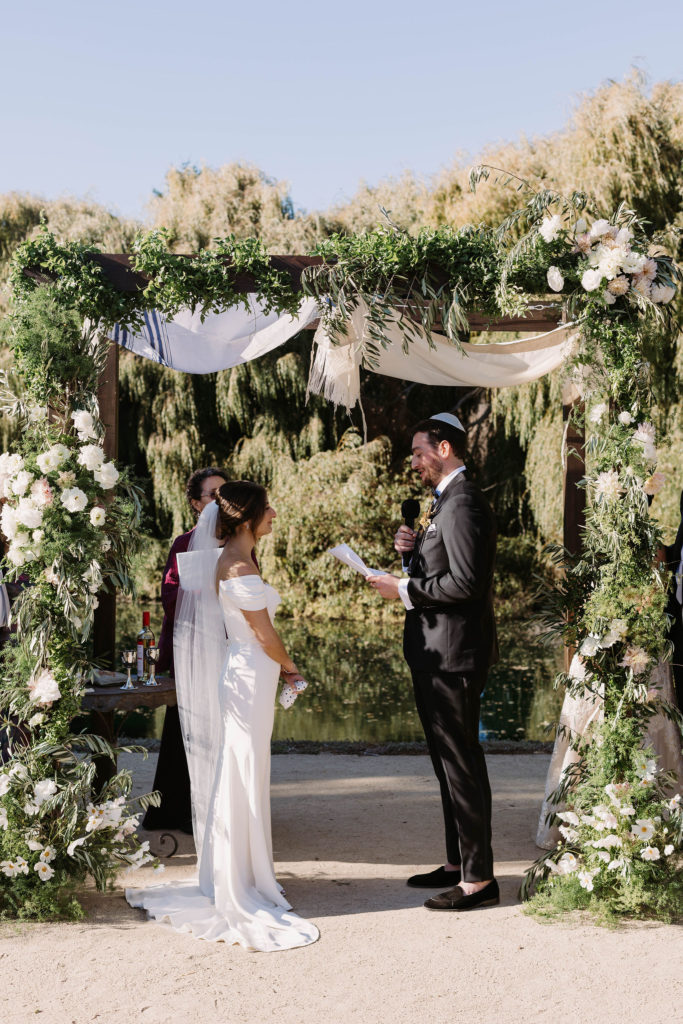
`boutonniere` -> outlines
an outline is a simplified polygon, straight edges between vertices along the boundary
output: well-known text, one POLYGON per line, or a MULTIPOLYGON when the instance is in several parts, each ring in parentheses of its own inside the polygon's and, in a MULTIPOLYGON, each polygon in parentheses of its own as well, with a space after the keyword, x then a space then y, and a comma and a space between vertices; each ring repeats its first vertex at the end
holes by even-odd
POLYGON ((418 524, 423 531, 427 528, 431 521, 434 509, 435 500, 433 497, 428 499, 418 524))

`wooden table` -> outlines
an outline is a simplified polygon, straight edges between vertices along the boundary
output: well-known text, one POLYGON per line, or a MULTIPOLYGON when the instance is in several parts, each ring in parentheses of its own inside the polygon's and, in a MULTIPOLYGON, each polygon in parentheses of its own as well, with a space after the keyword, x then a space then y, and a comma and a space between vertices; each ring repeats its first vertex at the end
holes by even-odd
MULTIPOLYGON (((93 731, 115 746, 117 741, 114 715, 116 711, 130 711, 142 707, 174 706, 177 702, 175 682, 170 676, 157 676, 159 686, 149 687, 140 684, 131 690, 122 690, 119 685, 113 686, 96 686, 86 690, 82 700, 83 711, 91 711, 93 715, 93 731)), ((96 787, 98 791, 117 771, 116 763, 108 758, 102 757, 97 759, 96 787)))

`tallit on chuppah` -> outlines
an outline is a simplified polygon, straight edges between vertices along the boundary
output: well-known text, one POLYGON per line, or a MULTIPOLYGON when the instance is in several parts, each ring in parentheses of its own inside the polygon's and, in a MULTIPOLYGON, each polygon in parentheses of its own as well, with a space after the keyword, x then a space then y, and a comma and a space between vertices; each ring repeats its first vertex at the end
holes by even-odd
MULTIPOLYGON (((178 370, 191 373, 209 373, 233 367, 274 351, 321 316, 317 301, 312 298, 303 299, 297 315, 266 313, 254 294, 246 304, 201 317, 201 310, 183 310, 170 320, 153 310, 144 314, 144 328, 136 334, 116 325, 111 334, 112 339, 133 353, 178 370)), ((443 335, 432 332, 432 346, 417 325, 407 353, 403 351, 403 337, 398 326, 389 324, 385 331, 386 348, 380 347, 376 364, 366 367, 376 373, 425 384, 493 387, 512 386, 537 379, 557 368, 567 358, 577 334, 577 325, 569 323, 543 335, 505 342, 454 345, 443 335)), ((321 321, 314 338, 314 354, 308 388, 310 393, 319 394, 350 410, 360 399, 360 369, 367 337, 367 306, 361 301, 349 319, 346 335, 333 343, 321 321)))

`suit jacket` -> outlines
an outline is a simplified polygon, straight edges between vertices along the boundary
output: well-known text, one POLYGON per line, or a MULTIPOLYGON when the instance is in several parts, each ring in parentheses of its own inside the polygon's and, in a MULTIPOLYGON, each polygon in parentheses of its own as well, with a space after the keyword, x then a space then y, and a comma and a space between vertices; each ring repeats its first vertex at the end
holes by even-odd
POLYGON ((493 604, 493 582, 497 531, 494 516, 483 494, 464 474, 460 473, 451 481, 437 501, 428 528, 419 531, 409 569, 408 595, 414 607, 406 612, 404 635, 404 655, 412 671, 482 673, 499 659, 493 604))
POLYGON ((173 543, 163 572, 161 590, 161 598, 164 611, 164 616, 158 643, 159 653, 158 671, 168 673, 174 677, 173 654, 173 636, 175 613, 179 587, 179 579, 177 563, 177 554, 187 552, 193 530, 178 536, 173 543))
POLYGON ((665 556, 671 576, 666 611, 673 619, 671 631, 681 633, 683 629, 682 618, 682 610, 676 598, 676 592, 677 586, 675 576, 680 563, 683 546, 683 491, 680 498, 681 519, 674 544, 665 547, 665 556))

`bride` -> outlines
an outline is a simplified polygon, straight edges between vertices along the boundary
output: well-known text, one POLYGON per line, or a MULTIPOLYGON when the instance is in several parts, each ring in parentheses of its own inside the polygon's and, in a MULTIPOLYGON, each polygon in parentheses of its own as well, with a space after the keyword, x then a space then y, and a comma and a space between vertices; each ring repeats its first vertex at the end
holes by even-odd
POLYGON ((199 938, 239 944, 250 950, 272 951, 315 943, 320 934, 314 925, 294 914, 274 876, 270 819, 270 748, 276 688, 281 673, 290 686, 302 678, 271 621, 281 598, 256 572, 252 554, 256 540, 271 532, 275 512, 268 504, 265 488, 248 481, 230 481, 219 488, 216 500, 205 507, 200 517, 187 554, 178 556, 180 590, 174 630, 174 655, 180 716, 191 781, 194 838, 198 856, 198 880, 125 891, 130 905, 143 908, 154 918, 199 938))

